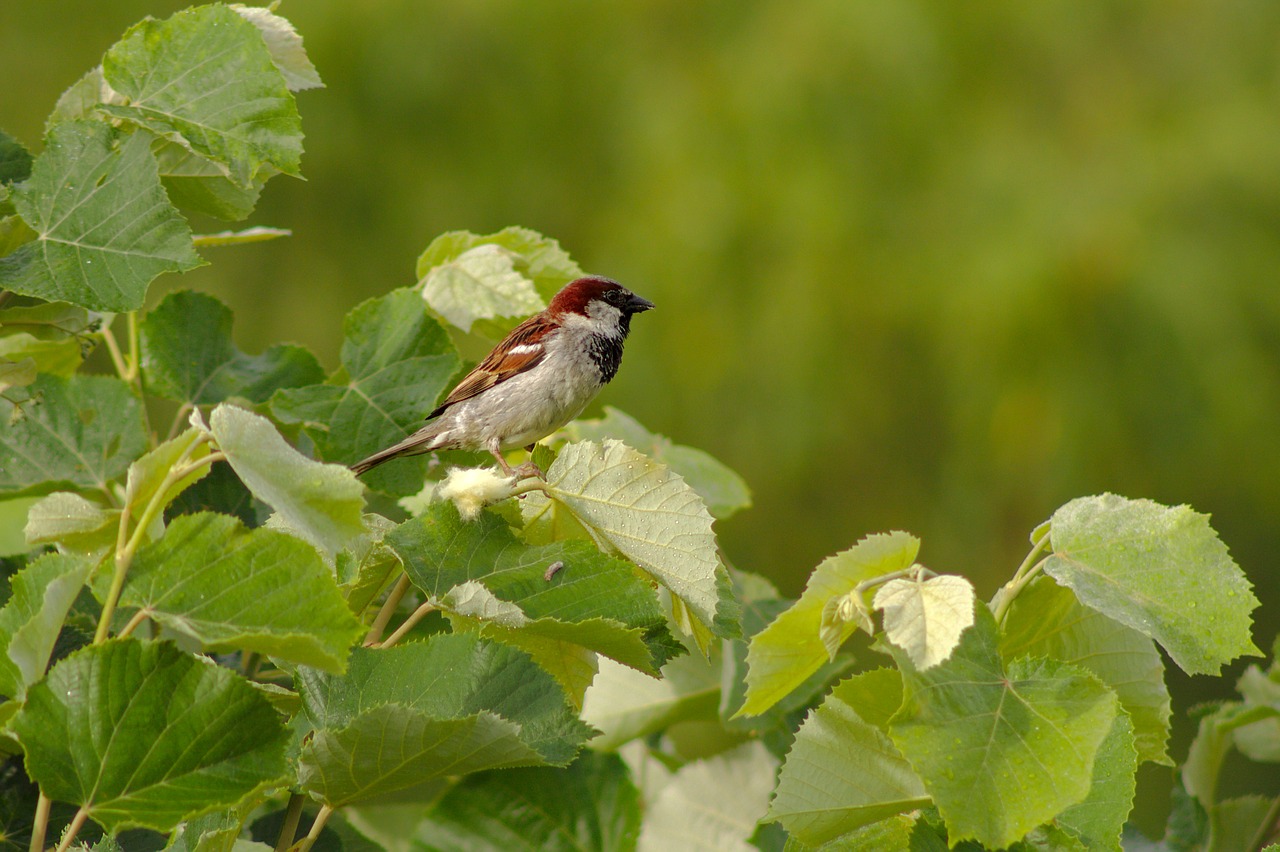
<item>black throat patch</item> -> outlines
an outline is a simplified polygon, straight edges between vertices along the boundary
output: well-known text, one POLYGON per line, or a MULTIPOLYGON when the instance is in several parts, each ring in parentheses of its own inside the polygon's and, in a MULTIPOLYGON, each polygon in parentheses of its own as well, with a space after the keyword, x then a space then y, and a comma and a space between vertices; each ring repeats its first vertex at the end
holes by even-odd
POLYGON ((589 337, 587 343, 587 350, 590 358, 600 371, 602 382, 609 382, 616 374, 621 363, 625 333, 624 328, 624 334, 616 337, 594 334, 589 337))

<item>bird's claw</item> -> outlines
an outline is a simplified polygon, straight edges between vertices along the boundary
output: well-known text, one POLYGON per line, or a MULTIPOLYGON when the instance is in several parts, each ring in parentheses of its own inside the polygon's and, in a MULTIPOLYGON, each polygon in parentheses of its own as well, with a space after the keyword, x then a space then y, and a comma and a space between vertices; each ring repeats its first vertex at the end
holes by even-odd
POLYGON ((545 480, 545 475, 538 465, 531 461, 527 461, 515 468, 508 471, 511 474, 513 481, 519 481, 526 478, 535 477, 539 479, 545 480))

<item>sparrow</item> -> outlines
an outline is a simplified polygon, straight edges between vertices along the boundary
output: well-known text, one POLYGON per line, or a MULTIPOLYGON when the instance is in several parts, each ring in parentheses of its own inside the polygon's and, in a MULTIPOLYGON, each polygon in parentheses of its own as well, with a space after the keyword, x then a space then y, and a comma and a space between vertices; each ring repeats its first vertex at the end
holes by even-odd
POLYGON ((608 277, 590 276, 573 280, 554 296, 546 309, 520 323, 470 372, 426 418, 428 423, 401 441, 351 466, 357 476, 393 458, 445 449, 489 450, 506 474, 514 479, 544 475, 531 461, 513 469, 503 455, 503 451, 522 446, 531 451, 536 442, 575 418, 618 371, 632 316, 655 306, 608 277))

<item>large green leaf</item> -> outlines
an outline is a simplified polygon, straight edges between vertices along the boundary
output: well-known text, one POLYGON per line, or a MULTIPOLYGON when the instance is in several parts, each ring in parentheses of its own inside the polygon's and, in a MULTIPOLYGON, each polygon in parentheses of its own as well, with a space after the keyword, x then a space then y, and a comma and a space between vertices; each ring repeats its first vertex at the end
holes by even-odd
POLYGON ((915 768, 947 824, 951 843, 970 838, 994 848, 1004 847, 1086 797, 1091 791, 1095 757, 1119 710, 1115 694, 1083 668, 1056 661, 1019 659, 1005 667, 998 654, 996 624, 986 605, 977 604, 975 621, 948 660, 925 671, 916 670, 903 651, 893 650, 904 680, 904 704, 889 726, 893 742, 915 768))
POLYGON ((750 490, 741 476, 706 452, 692 447, 675 444, 665 436, 651 432, 632 417, 617 409, 605 406, 605 417, 595 420, 578 420, 569 424, 564 431, 573 440, 601 441, 607 438, 617 439, 657 461, 665 464, 682 477, 702 498, 710 513, 720 521, 752 505, 750 490))
POLYGON ((78 370, 92 344, 91 332, 96 328, 98 321, 84 308, 66 303, 56 302, 0 310, 0 357, 16 362, 29 357, 33 360, 38 371, 69 377, 78 370))
POLYGON ((276 389, 313 384, 322 380, 323 372, 316 358, 303 347, 290 344, 275 345, 256 357, 247 355, 236 348, 231 339, 232 313, 222 302, 206 294, 184 291, 170 294, 146 316, 141 327, 142 362, 150 392, 175 400, 201 405, 218 403, 235 396, 259 403, 266 401, 276 389))
POLYGON ((344 467, 319 463, 307 458, 288 445, 267 418, 224 403, 212 412, 209 425, 218 445, 238 477, 255 496, 275 509, 289 530, 315 545, 330 559, 350 541, 363 533, 363 488, 352 473, 344 467))
POLYGON ((28 773, 52 799, 80 805, 109 832, 133 825, 169 831, 185 818, 211 809, 229 806, 253 791, 284 780, 286 734, 274 709, 250 685, 231 671, 182 653, 170 644, 129 639, 110 641, 78 651, 55 665, 45 680, 30 687, 25 705, 10 725, 25 749, 28 773))
POLYGON ((1091 671, 1114 690, 1131 720, 1140 760, 1170 763, 1164 746, 1170 731, 1170 696, 1164 682, 1164 664, 1153 641, 1137 631, 1079 604, 1073 593, 1048 579, 1037 579, 1025 588, 1014 601, 1003 626, 1000 647, 1003 658, 1010 659, 1020 656, 1047 657, 1077 664, 1091 671))
POLYGON ((475 521, 463 522, 451 502, 434 503, 426 514, 407 522, 386 536, 386 542, 400 555, 413 582, 446 609, 511 629, 577 644, 654 675, 676 649, 653 589, 625 562, 602 554, 588 542, 576 541, 531 547, 519 542, 501 518, 484 512, 475 521), (460 605, 467 601, 449 593, 468 583, 479 583, 496 601, 514 605, 490 614, 460 605), (557 562, 560 567, 548 573, 557 562))
POLYGON ((0 493, 45 493, 62 488, 104 489, 107 483, 124 473, 133 459, 142 453, 147 441, 141 405, 127 384, 110 377, 77 375, 68 380, 45 374, 28 387, 33 398, 19 406, 0 397, 0 487, 0 493))
POLYGON ((98 108, 116 118, 125 119, 166 138, 179 140, 201 155, 220 163, 234 182, 246 187, 265 165, 287 174, 298 175, 302 144, 301 124, 293 98, 256 25, 222 5, 209 5, 183 11, 163 21, 147 19, 132 27, 104 57, 103 72, 107 84, 128 99, 125 104, 103 104, 98 108))
POLYGON ((142 307, 148 283, 161 273, 191 269, 203 263, 193 250, 188 225, 169 202, 161 185, 148 134, 134 134, 121 139, 110 126, 98 121, 76 121, 53 125, 49 132, 45 150, 35 161, 30 179, 13 189, 13 199, 18 213, 39 235, 0 260, 0 288, 52 301, 66 301, 95 310, 128 311, 142 307))
POLYGON ((1121 833, 1132 808, 1136 786, 1136 772, 1139 760, 1134 744, 1133 726, 1127 713, 1122 711, 1117 714, 1110 731, 1099 747, 1095 759, 1091 789, 1085 800, 1066 809, 1054 819, 1056 824, 1084 841, 1088 849, 1109 852, 1122 852, 1121 833))
POLYGON ((613 439, 602 443, 582 442, 565 447, 546 473, 546 495, 534 491, 526 496, 522 510, 527 523, 534 523, 556 503, 566 507, 584 525, 599 544, 628 558, 674 595, 701 625, 723 638, 740 635, 740 611, 731 593, 727 571, 719 559, 711 518, 700 498, 683 480, 664 466, 613 439))
POLYGON ((660 680, 606 659, 599 660, 599 671, 584 696, 581 719, 601 731, 601 735, 591 741, 592 749, 613 750, 632 740, 661 731, 679 722, 716 722, 721 692, 721 668, 715 661, 709 661, 698 655, 689 655, 672 660, 663 666, 660 680))
POLYGON ((783 765, 768 817, 779 820, 791 835, 815 846, 893 815, 925 806, 930 801, 922 781, 882 728, 902 702, 902 679, 896 670, 881 669, 859 674, 839 684, 816 711, 807 716, 783 765))
POLYGON ((497 767, 569 764, 591 730, 570 713, 561 688, 522 651, 464 634, 437 634, 426 640, 382 650, 357 649, 352 655, 346 675, 337 677, 300 667, 297 678, 307 716, 317 729, 300 754, 300 780, 304 787, 331 805, 370 801, 412 800, 436 789, 433 780, 497 767))
POLYGON ((431 808, 410 848, 443 852, 508 852, 513 849, 537 849, 546 852, 579 852, 589 850, 625 852, 634 849, 640 826, 640 796, 623 761, 616 756, 586 752, 567 768, 529 768, 480 773, 464 779, 431 808))
POLYGON ((1158 641, 1181 668, 1191 674, 1218 674, 1222 665, 1240 655, 1259 653, 1250 638, 1251 613, 1259 604, 1248 581, 1209 524, 1208 517, 1185 506, 1169 508, 1147 500, 1130 500, 1110 494, 1076 499, 1061 507, 1051 519, 1050 538, 1052 553, 1045 562, 1044 571, 1075 592, 1080 602, 1158 641))
POLYGON ((242 648, 331 671, 343 671, 349 647, 364 633, 360 624, 349 611, 328 570, 313 547, 289 535, 268 529, 246 530, 235 518, 214 514, 199 514, 176 518, 160 540, 138 552, 120 603, 146 609, 157 622, 198 640, 207 650, 230 650, 242 648))
MULTIPOLYGON (((282 422, 302 424, 314 443, 320 459, 349 465, 400 440, 420 427, 460 364, 444 330, 428 315, 420 296, 409 290, 399 290, 361 304, 346 316, 341 354, 342 367, 325 383, 282 391, 272 400, 272 413, 282 422)), ((416 494, 422 487, 427 461, 423 457, 392 462, 368 473, 363 479, 373 488, 399 495, 416 494)))
POLYGON ((88 560, 70 555, 48 554, 27 565, 10 579, 11 596, 0 611, 0 695, 21 700, 29 686, 43 677, 63 622, 75 599, 83 587, 92 566, 88 560))
POLYGON ((747 697, 737 715, 757 715, 768 709, 820 669, 833 655, 831 651, 851 635, 856 626, 851 622, 845 622, 829 645, 822 637, 823 613, 831 601, 849 595, 859 582, 907 568, 915 561, 920 540, 903 532, 868 536, 851 549, 824 560, 812 573, 799 600, 751 640, 748 653, 747 697))

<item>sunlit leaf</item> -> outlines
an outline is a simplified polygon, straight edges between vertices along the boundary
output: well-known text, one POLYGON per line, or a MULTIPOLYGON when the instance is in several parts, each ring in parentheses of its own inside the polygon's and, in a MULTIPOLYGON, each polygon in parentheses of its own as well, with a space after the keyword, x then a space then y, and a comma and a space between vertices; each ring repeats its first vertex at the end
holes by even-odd
POLYGON ((802 683, 832 657, 831 644, 837 647, 854 632, 854 622, 845 622, 841 633, 828 645, 820 633, 824 609, 830 600, 848 595, 859 582, 905 569, 915 562, 920 540, 903 532, 868 536, 851 549, 824 560, 812 573, 799 600, 751 640, 748 654, 747 697, 738 715, 756 715, 765 711, 802 683))
POLYGON ((1185 506, 1169 508, 1147 500, 1130 500, 1112 495, 1074 499, 1054 513, 1050 535, 1052 550, 1043 571, 1074 591, 1082 603, 1158 641, 1181 668, 1191 674, 1218 674, 1222 665, 1238 656, 1259 653, 1250 638, 1251 613, 1259 604, 1248 581, 1204 516, 1185 506))
POLYGON ((1133 726, 1135 743, 1141 761, 1169 762, 1165 747, 1170 731, 1170 696, 1164 682, 1164 663, 1153 641, 1137 631, 1080 604, 1073 593, 1048 579, 1038 579, 1027 586, 1015 600, 1003 625, 999 648, 1006 660, 1020 656, 1047 657, 1077 664, 1091 671, 1115 691, 1133 726))
POLYGON ((600 670, 585 695, 581 719, 603 732, 589 743, 593 749, 612 750, 632 740, 664 729, 679 721, 715 721, 720 697, 720 667, 696 655, 676 658, 664 666, 660 680, 606 659, 600 660, 600 670))
POLYGON ((273 62, 284 76, 289 89, 295 91, 318 88, 324 85, 304 49, 302 40, 291 23, 268 8, 231 4, 232 9, 258 27, 268 48, 273 62))
POLYGON ((781 769, 777 790, 768 817, 779 820, 791 835, 815 846, 877 821, 928 804, 928 795, 921 780, 881 727, 902 703, 902 679, 895 670, 882 669, 863 673, 840 683, 815 711, 806 718, 781 769), (880 704, 884 708, 869 720, 864 718, 868 705, 874 710, 880 704))
POLYGON ((565 433, 575 440, 601 441, 607 438, 614 438, 666 465, 682 477, 702 497, 710 513, 718 519, 725 519, 752 505, 750 492, 744 480, 735 472, 709 454, 696 448, 675 444, 665 436, 651 432, 630 416, 606 405, 604 418, 596 420, 577 420, 565 427, 565 433))
POLYGON ((755 849, 748 841, 756 830, 756 825, 767 809, 777 761, 759 742, 750 742, 723 754, 689 763, 679 769, 653 801, 647 802, 637 849, 641 852, 665 852, 677 849, 714 849, 726 852, 750 852, 755 849))
POLYGON ((670 470, 613 439, 600 444, 585 442, 565 447, 547 473, 545 496, 535 491, 525 497, 523 512, 527 523, 549 509, 552 500, 568 508, 603 546, 631 560, 683 602, 690 612, 718 637, 738 635, 739 610, 729 588, 727 572, 719 560, 710 516, 698 495, 670 470))
POLYGON ((915 667, 923 671, 946 660, 958 643, 962 632, 972 624, 975 597, 972 585, 963 577, 944 575, 928 578, 894 579, 881 586, 873 600, 874 607, 882 611, 884 629, 887 639, 905 652, 915 667))
POLYGON ((210 416, 210 429, 231 467, 253 494, 280 514, 290 529, 312 543, 330 558, 364 530, 362 518, 364 509, 363 488, 350 470, 342 466, 322 464, 307 458, 288 445, 269 421, 259 415, 222 403, 210 416))
POLYGON ((903 651, 893 650, 904 680, 904 705, 890 725, 891 739, 919 774, 948 827, 951 842, 972 838, 992 848, 1003 848, 1067 808, 1084 800, 1092 788, 1095 756, 1111 728, 1119 706, 1114 694, 1084 668, 1047 659, 1018 659, 1004 667, 997 651, 998 633, 989 609, 979 602, 974 622, 948 660, 925 671, 917 670, 903 651))

